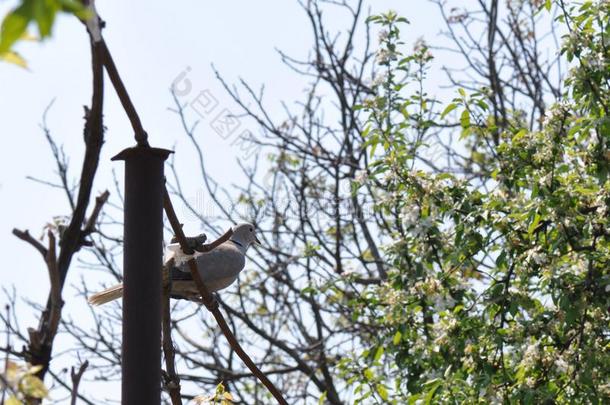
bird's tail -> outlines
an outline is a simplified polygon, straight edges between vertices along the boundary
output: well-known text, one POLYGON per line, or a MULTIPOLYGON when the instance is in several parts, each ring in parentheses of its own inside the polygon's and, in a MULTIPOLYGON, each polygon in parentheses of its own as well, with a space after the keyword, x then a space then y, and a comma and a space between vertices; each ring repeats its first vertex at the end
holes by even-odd
POLYGON ((111 287, 100 292, 94 294, 88 298, 88 302, 93 305, 99 306, 114 300, 121 298, 123 295, 123 284, 118 284, 118 285, 111 287))

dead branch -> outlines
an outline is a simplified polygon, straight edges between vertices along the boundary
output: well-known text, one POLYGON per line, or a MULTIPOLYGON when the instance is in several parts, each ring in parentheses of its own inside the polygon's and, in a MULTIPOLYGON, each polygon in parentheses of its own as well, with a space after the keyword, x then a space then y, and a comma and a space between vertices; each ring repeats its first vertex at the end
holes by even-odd
POLYGON ((104 205, 107 201, 110 194, 108 190, 107 190, 97 197, 96 196, 95 204, 94 208, 82 232, 86 235, 91 233, 95 231, 95 225, 104 205))
POLYGON ((72 365, 71 370, 71 378, 72 382, 71 399, 71 405, 76 405, 76 402, 79 396, 78 393, 78 388, 82 377, 89 364, 87 360, 80 365, 77 373, 72 365))

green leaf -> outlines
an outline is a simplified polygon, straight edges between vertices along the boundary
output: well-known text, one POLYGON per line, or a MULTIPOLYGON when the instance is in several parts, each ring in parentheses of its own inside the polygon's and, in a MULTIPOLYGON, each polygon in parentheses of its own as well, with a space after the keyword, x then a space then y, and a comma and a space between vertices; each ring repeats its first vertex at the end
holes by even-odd
POLYGON ((369 124, 368 126, 367 124, 362 132, 362 137, 365 138, 366 138, 369 133, 371 129, 371 125, 369 124))
POLYGON ((443 119, 444 119, 444 117, 456 108, 458 107, 458 104, 456 103, 451 103, 445 108, 441 114, 440 118, 443 119))
POLYGON ((54 22, 56 14, 59 9, 59 5, 56 1, 50 0, 34 0, 33 3, 33 16, 37 24, 39 33, 41 38, 42 39, 49 36, 54 22))
POLYGON ((461 127, 465 129, 470 127, 470 113, 468 109, 465 109, 461 114, 460 119, 460 123, 461 127))
POLYGON ((21 5, 7 15, 2 22, 0 29, 0 54, 3 54, 10 50, 13 44, 24 34, 29 23, 33 17, 33 6, 34 0, 24 0, 21 5))
POLYGON ((322 405, 324 404, 327 397, 327 391, 324 391, 320 397, 318 401, 318 405, 322 405))
POLYGON ((375 362, 379 361, 384 352, 384 348, 383 346, 379 346, 376 351, 373 359, 375 362))
POLYGON ((27 28, 30 23, 34 21, 37 26, 40 38, 43 39, 51 35, 52 28, 55 22, 57 13, 63 11, 71 13, 82 19, 86 19, 90 17, 91 13, 89 9, 78 1, 74 0, 21 0, 20 5, 8 14, 2 22, 0 29, 0 55, 10 51, 13 45, 20 39, 27 39, 27 28))
POLYGON ((399 331, 397 331, 394 336, 393 339, 393 343, 394 345, 398 345, 400 343, 402 336, 401 332, 399 331))
POLYGON ((379 143, 378 141, 373 142, 375 143, 371 143, 370 156, 371 159, 374 155, 376 149, 379 143))
POLYGON ((495 261, 496 265, 500 268, 506 268, 507 266, 507 259, 506 261, 507 255, 507 253, 504 249, 498 256, 495 261))
POLYGON ((372 370, 368 368, 365 368, 363 371, 364 377, 365 375, 366 380, 371 381, 374 379, 374 374, 372 370))
POLYGON ((533 219, 528 228, 528 234, 531 236, 540 222, 541 216, 536 212, 533 219))
POLYGON ((526 129, 522 129, 516 133, 513 137, 513 142, 516 142, 523 138, 527 133, 528 132, 526 129))
POLYGON ((24 394, 30 397, 37 398, 44 398, 48 396, 48 391, 43 382, 37 377, 33 375, 26 375, 20 382, 20 388, 24 394))
POLYGON ((11 51, 7 51, 7 52, 0 54, 0 61, 4 61, 5 62, 14 64, 25 69, 27 69, 27 63, 18 53, 11 51))
POLYGON ((26 375, 20 382, 20 387, 23 393, 30 397, 37 398, 46 398, 49 394, 49 392, 40 378, 32 375, 26 375))
POLYGON ((413 405, 420 399, 421 395, 420 393, 416 393, 409 397, 408 401, 408 405, 413 405))
POLYGON ((424 400, 424 404, 428 405, 432 403, 432 400, 437 390, 440 386, 442 384, 442 380, 436 380, 438 381, 434 382, 428 390, 424 400))
POLYGON ((476 100, 477 105, 483 110, 486 111, 490 108, 489 107, 484 101, 479 99, 480 100, 476 100))
POLYGON ((387 401, 389 397, 388 391, 387 391, 386 387, 382 384, 377 384, 376 386, 376 390, 380 396, 384 401, 387 401))
POLYGON ((552 4, 552 0, 546 0, 544 5, 546 10, 549 11, 551 10, 552 4))
POLYGON ((14 396, 10 396, 4 403, 4 405, 23 405, 21 404, 23 403, 14 396))
POLYGON ((565 313, 566 317, 565 315, 566 324, 569 325, 573 325, 576 321, 579 315, 578 309, 571 306, 570 306, 568 310, 565 313))
POLYGON ((450 374, 452 367, 452 365, 449 365, 446 369, 444 373, 444 377, 447 378, 450 374))
POLYGON ((74 0, 58 0, 58 4, 59 3, 63 11, 73 13, 77 17, 83 20, 87 20, 87 19, 91 18, 92 14, 91 10, 87 7, 83 5, 80 1, 74 0))

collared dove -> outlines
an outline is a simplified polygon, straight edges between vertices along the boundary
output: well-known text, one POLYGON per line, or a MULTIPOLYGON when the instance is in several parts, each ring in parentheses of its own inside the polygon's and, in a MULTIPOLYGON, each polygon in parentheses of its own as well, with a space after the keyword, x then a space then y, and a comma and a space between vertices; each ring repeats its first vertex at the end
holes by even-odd
MULTIPOLYGON (((177 243, 172 243, 168 247, 165 259, 165 266, 171 265, 170 260, 174 262, 169 274, 171 278, 171 294, 172 298, 198 299, 200 295, 196 285, 192 278, 187 262, 191 257, 195 258, 198 270, 203 281, 210 292, 214 292, 226 288, 234 282, 245 266, 245 255, 250 245, 254 243, 260 243, 255 234, 254 225, 247 223, 243 223, 233 227, 233 233, 230 239, 208 252, 195 252, 192 256, 184 254, 177 243)), ((101 305, 122 297, 123 293, 123 285, 119 284, 91 296, 88 300, 91 305, 101 305)), ((205 240, 205 236, 199 235, 190 241, 200 242, 205 240)))

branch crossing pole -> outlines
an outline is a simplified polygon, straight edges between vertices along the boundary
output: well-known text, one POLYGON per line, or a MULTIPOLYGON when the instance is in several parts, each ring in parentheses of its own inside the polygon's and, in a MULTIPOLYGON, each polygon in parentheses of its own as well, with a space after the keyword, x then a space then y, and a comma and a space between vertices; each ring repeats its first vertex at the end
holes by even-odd
POLYGON ((125 160, 124 263, 122 369, 122 405, 160 405, 161 367, 161 303, 162 285, 161 280, 163 227, 164 163, 171 151, 155 148, 139 146, 125 149, 111 160, 125 160))

